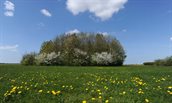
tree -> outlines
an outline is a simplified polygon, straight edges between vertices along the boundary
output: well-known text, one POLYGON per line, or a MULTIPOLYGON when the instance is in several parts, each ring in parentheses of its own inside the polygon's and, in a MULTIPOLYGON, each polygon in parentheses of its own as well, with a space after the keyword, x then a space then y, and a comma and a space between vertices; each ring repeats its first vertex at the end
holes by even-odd
POLYGON ((113 39, 110 44, 110 53, 112 53, 114 61, 112 64, 113 65, 120 65, 118 66, 122 65, 126 57, 125 52, 123 48, 119 42, 118 40, 114 39, 113 39))
POLYGON ((95 52, 101 53, 102 52, 106 52, 108 50, 108 46, 106 40, 106 39, 103 34, 98 34, 100 33, 96 34, 95 41, 95 52))
POLYGON ((55 51, 55 47, 54 42, 50 40, 50 41, 43 42, 42 47, 41 45, 40 53, 50 53, 54 51, 55 51))
POLYGON ((26 65, 36 65, 36 62, 35 57, 37 54, 33 52, 33 53, 26 54, 22 57, 21 64, 26 65))

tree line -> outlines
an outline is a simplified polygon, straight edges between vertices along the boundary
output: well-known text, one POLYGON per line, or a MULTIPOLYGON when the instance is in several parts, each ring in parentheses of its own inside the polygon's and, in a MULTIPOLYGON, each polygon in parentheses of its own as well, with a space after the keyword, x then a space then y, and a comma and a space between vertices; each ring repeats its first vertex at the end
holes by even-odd
POLYGON ((40 51, 39 53, 34 53, 25 54, 21 60, 21 64, 26 65, 63 65, 82 66, 107 66, 105 65, 112 66, 122 66, 126 57, 125 51, 120 43, 116 38, 109 35, 104 35, 101 33, 86 33, 80 32, 82 33, 75 33, 71 34, 71 33, 59 35, 55 39, 43 42, 41 46, 40 51))

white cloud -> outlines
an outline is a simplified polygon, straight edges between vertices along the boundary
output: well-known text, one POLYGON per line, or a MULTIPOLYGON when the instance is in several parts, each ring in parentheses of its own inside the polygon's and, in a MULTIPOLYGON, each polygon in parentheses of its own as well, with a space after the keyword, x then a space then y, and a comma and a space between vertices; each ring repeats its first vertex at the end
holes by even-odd
POLYGON ((46 9, 42 9, 40 12, 45 16, 50 17, 53 15, 46 9))
POLYGON ((5 10, 14 11, 15 7, 15 6, 12 2, 7 0, 7 1, 4 2, 5 8, 5 10))
POLYGON ((170 37, 171 42, 172 41, 172 37, 170 37))
POLYGON ((5 11, 4 14, 6 16, 10 16, 10 17, 14 16, 14 12, 15 8, 14 2, 13 4, 11 1, 6 0, 4 3, 5 8, 4 6, 5 11))
POLYGON ((109 36, 109 33, 107 32, 96 32, 103 35, 104 36, 109 36))
POLYGON ((11 11, 7 11, 3 13, 5 14, 3 15, 8 16, 14 16, 14 13, 11 11))
POLYGON ((0 45, 0 50, 7 51, 17 51, 17 48, 20 46, 16 45, 0 45))
POLYGON ((123 9, 124 8, 124 4, 127 3, 128 0, 67 0, 66 5, 67 5, 67 9, 75 15, 77 15, 82 12, 88 11, 94 14, 94 15, 102 20, 106 20, 112 17, 114 13, 118 13, 120 9, 123 9))
POLYGON ((71 30, 65 33, 66 34, 72 34, 77 33, 75 34, 80 33, 80 31, 76 29, 72 30, 71 30))

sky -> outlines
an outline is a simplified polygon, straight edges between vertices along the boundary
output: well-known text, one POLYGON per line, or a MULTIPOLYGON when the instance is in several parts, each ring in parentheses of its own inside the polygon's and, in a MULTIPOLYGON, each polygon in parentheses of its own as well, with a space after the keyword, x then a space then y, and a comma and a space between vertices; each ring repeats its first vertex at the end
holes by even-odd
POLYGON ((60 34, 72 32, 97 32, 106 33, 112 36, 117 38, 123 46, 126 52, 127 57, 124 64, 138 64, 142 63, 146 61, 153 61, 156 59, 164 58, 168 56, 172 56, 172 0, 0 0, 0 63, 19 63, 22 57, 25 53, 29 53, 34 51, 39 52, 40 47, 43 41, 51 40, 60 34))

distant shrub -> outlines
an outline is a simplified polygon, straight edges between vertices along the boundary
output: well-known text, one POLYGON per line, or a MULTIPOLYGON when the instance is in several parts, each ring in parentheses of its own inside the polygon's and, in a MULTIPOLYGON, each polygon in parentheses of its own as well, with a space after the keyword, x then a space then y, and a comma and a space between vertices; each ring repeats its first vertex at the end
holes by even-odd
POLYGON ((155 65, 160 66, 172 66, 172 56, 170 57, 166 57, 165 59, 161 59, 155 60, 155 65))
POLYGON ((25 54, 22 59, 21 62, 21 64, 26 65, 36 65, 36 58, 35 60, 36 53, 28 53, 30 54, 25 54))
POLYGON ((147 65, 154 65, 154 62, 145 62, 142 64, 147 65))

